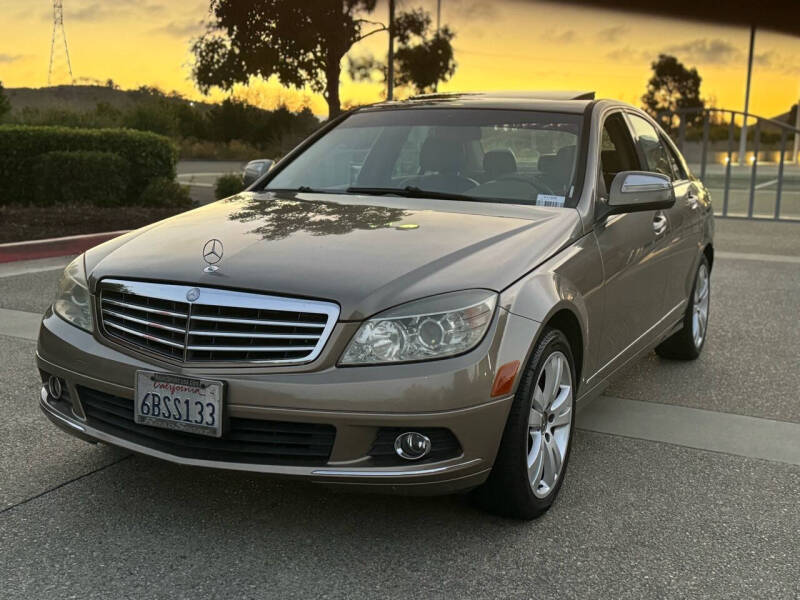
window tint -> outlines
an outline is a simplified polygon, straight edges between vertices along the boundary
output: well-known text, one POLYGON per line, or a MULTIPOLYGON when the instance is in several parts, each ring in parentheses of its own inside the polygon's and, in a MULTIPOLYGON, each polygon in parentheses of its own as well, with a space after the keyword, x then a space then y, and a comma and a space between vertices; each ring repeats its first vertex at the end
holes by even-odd
POLYGON ((645 170, 658 173, 669 176, 672 180, 676 177, 672 169, 670 158, 665 147, 662 143, 656 130, 648 121, 634 114, 629 114, 631 125, 638 144, 644 154, 646 162, 645 170))
POLYGON ((615 175, 620 172, 640 169, 639 163, 628 127, 621 113, 614 113, 606 119, 603 126, 601 142, 601 154, 600 159, 602 178, 607 190, 609 190, 615 175))

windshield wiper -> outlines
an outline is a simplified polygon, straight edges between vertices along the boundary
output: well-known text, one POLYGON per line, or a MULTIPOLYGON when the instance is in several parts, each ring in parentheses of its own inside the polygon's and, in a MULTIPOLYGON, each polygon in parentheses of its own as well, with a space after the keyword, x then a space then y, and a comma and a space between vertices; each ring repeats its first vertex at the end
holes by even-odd
POLYGON ((305 185, 302 185, 296 188, 265 188, 261 191, 268 192, 296 192, 313 193, 322 192, 322 190, 317 190, 305 185))
POLYGON ((383 187, 348 187, 345 192, 349 193, 373 195, 397 195, 402 197, 438 199, 449 200, 462 200, 474 202, 492 202, 493 200, 467 195, 454 193, 425 190, 418 187, 409 185, 401 188, 383 187))

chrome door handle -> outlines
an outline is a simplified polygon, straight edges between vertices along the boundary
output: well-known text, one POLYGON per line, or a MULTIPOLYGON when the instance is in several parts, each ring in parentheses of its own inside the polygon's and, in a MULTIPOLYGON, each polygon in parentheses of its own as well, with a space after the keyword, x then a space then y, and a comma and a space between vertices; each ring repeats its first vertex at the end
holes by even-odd
POLYGON ((653 222, 653 227, 654 233, 658 236, 662 235, 666 231, 668 222, 666 216, 659 214, 654 217, 653 222))
POLYGON ((688 205, 690 209, 695 210, 698 208, 699 202, 699 198, 697 195, 693 194, 689 194, 687 198, 687 205, 688 205))

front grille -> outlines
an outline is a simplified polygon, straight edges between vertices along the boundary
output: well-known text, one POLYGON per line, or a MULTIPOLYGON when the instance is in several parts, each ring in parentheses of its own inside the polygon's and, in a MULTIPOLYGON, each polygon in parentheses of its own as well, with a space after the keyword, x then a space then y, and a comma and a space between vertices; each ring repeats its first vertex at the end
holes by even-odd
POLYGON ((333 303, 286 298, 208 288, 107 279, 100 282, 100 320, 104 334, 110 338, 185 362, 225 362, 229 361, 286 364, 310 362, 319 355, 338 317, 338 306, 333 303))
POLYGON ((133 401, 87 388, 78 385, 77 391, 89 425, 113 436, 179 457, 240 463, 286 465, 319 466, 327 463, 335 438, 335 428, 331 425, 257 420, 231 417, 225 425, 222 437, 218 438, 136 424, 133 415, 133 401))

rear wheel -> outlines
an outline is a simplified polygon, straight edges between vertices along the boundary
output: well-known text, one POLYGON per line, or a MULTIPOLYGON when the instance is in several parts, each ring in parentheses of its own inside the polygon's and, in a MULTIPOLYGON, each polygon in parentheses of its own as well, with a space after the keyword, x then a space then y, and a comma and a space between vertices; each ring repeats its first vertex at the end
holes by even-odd
POLYGON ((682 329, 656 347, 656 351, 661 357, 680 360, 693 360, 699 357, 706 339, 708 324, 710 297, 710 271, 707 259, 703 256, 698 266, 692 291, 684 317, 682 329))
POLYGON ((488 480, 474 492, 476 500, 483 508, 500 515, 522 519, 536 518, 548 510, 558 493, 564 478, 571 446, 571 434, 574 428, 575 368, 569 343, 563 333, 557 330, 550 330, 545 333, 535 349, 513 402, 496 460, 488 480))

